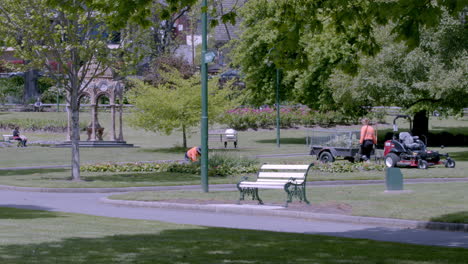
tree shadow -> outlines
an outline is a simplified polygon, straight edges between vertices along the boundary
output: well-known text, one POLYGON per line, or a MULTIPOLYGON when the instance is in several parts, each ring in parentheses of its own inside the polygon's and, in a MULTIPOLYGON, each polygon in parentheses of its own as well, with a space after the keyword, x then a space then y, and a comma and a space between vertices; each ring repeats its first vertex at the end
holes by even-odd
POLYGON ((59 214, 61 213, 47 211, 49 208, 31 205, 22 205, 6 204, 2 204, 0 208, 0 219, 24 219, 47 218, 63 217, 59 214))
POLYGON ((117 182, 156 182, 154 183, 163 182, 180 182, 191 181, 200 179, 199 175, 196 175, 188 173, 166 172, 142 172, 138 173, 132 172, 127 172, 129 173, 111 174, 113 175, 105 174, 93 176, 82 176, 83 180, 88 181, 94 181, 117 182))
POLYGON ((42 174, 53 173, 70 171, 70 169, 66 168, 59 168, 55 169, 26 169, 6 170, 0 170, 0 176, 14 176, 25 175, 42 174))
POLYGON ((159 153, 185 153, 187 150, 188 149, 180 146, 174 146, 176 147, 166 148, 144 148, 137 150, 140 152, 159 153))
MULTIPOLYGON (((456 212, 442 215, 434 217, 431 218, 430 221, 435 222, 456 223, 468 224, 468 211, 459 211, 461 212, 456 212)), ((431 226, 426 226, 429 227, 431 226)))
MULTIPOLYGON (((96 238, 69 238, 54 242, 47 242, 35 244, 20 244, 0 246, 0 262, 5 263, 155 263, 161 264, 172 263, 299 263, 338 263, 342 262, 358 264, 365 263, 443 263, 465 263, 465 251, 458 249, 442 247, 431 247, 396 243, 380 242, 364 239, 339 238, 326 235, 318 235, 298 234, 248 230, 217 228, 208 228, 168 229, 150 234, 115 235, 96 238)), ((378 234, 386 231, 381 229, 369 230, 378 234)), ((411 232, 404 230, 400 232, 411 232)))
POLYGON ((463 151, 461 152, 455 152, 449 153, 450 157, 457 161, 468 161, 468 151, 463 151))
MULTIPOLYGON (((304 138, 280 138, 280 143, 283 144, 292 144, 305 145, 306 143, 306 137, 302 137, 304 138)), ((258 143, 267 144, 276 144, 276 138, 274 139, 269 139, 259 140, 255 141, 258 143)))

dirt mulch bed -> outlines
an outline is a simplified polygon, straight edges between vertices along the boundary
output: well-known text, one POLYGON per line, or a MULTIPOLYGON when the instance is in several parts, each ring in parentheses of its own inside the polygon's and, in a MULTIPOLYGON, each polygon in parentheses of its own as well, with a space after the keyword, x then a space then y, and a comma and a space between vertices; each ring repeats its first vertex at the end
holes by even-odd
MULTIPOLYGON (((329 202, 321 204, 314 204, 312 203, 309 205, 295 201, 289 204, 285 210, 296 211, 301 211, 317 213, 340 214, 347 215, 351 215, 352 208, 349 204, 334 202, 329 202)), ((170 199, 168 200, 161 200, 160 202, 176 203, 183 204, 199 204, 203 205, 212 204, 237 204, 237 201, 217 200, 210 200, 188 199, 170 199)), ((241 204, 257 205, 259 203, 256 201, 250 200, 241 201, 241 204)), ((276 203, 274 204, 265 202, 265 205, 272 206, 284 206, 284 203, 280 204, 276 203)))

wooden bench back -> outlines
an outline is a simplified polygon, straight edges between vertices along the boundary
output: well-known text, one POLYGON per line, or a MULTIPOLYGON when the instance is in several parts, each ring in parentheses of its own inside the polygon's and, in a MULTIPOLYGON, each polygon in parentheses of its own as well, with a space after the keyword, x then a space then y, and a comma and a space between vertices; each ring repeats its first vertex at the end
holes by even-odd
POLYGON ((257 182, 276 182, 280 183, 289 181, 289 179, 294 178, 296 184, 301 184, 306 180, 309 169, 311 168, 313 164, 307 165, 281 165, 265 164, 261 166, 261 167, 259 172, 257 176, 257 182))

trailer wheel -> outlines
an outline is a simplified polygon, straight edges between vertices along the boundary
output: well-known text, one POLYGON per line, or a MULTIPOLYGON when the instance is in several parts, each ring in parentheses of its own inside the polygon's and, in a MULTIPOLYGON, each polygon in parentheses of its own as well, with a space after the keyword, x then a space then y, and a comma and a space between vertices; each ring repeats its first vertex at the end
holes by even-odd
POLYGON ((419 160, 418 163, 418 168, 421 169, 427 169, 428 167, 428 162, 425 160, 419 160))
POLYGON ((455 168, 456 163, 455 162, 455 161, 451 159, 447 159, 445 163, 445 167, 450 168, 455 168))
POLYGON ((330 152, 326 151, 325 151, 320 154, 319 159, 322 163, 334 162, 334 160, 335 160, 333 156, 330 152))
POLYGON ((394 153, 390 153, 385 156, 385 165, 390 168, 392 167, 396 167, 397 164, 400 160, 399 156, 398 156, 394 153))

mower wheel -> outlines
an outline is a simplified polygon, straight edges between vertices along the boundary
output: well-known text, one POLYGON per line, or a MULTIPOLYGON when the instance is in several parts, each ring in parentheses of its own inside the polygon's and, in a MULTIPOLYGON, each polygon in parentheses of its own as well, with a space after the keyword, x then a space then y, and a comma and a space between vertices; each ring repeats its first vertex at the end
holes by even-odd
POLYGON ((428 167, 428 162, 425 160, 419 160, 418 163, 418 168, 421 169, 427 169, 428 167))
POLYGON ((395 167, 400 160, 400 157, 394 153, 390 153, 385 156, 385 165, 390 168, 391 167, 395 167))
POLYGON ((335 160, 333 156, 330 152, 326 151, 325 151, 320 154, 319 159, 322 163, 334 162, 334 160, 335 160))
POLYGON ((450 168, 455 168, 456 163, 455 162, 455 161, 451 159, 447 159, 445 163, 445 167, 450 168))

